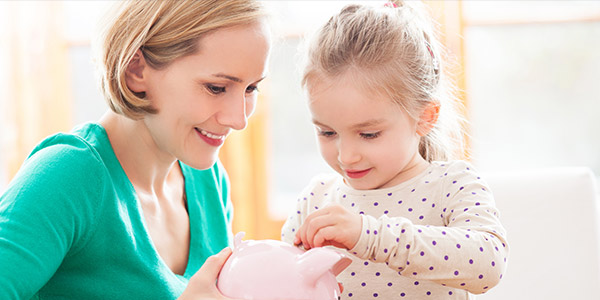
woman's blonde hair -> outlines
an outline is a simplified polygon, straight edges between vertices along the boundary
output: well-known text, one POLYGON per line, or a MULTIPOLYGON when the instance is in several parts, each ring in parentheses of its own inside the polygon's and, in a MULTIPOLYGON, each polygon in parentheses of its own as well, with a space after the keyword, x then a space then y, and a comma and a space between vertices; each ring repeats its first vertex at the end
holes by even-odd
POLYGON ((147 113, 157 113, 142 93, 134 93, 126 86, 125 72, 136 51, 140 49, 147 63, 153 68, 158 69, 163 68, 178 58, 196 53, 199 39, 208 33, 222 28, 255 22, 266 15, 259 1, 247 0, 161 0, 155 1, 134 0, 120 3, 107 15, 106 25, 99 38, 97 64, 99 71, 101 89, 112 111, 137 120, 147 113))
POLYGON ((428 161, 450 159, 462 144, 460 120, 454 111, 457 102, 445 71, 445 66, 441 60, 442 48, 436 39, 433 23, 419 0, 408 3, 401 1, 394 1, 382 7, 351 5, 347 6, 329 20, 317 33, 315 39, 310 44, 307 63, 304 72, 302 85, 310 91, 310 85, 320 81, 325 77, 343 76, 348 70, 358 70, 362 76, 357 82, 376 95, 388 97, 403 108, 416 121, 430 103, 440 104, 440 114, 438 121, 430 132, 421 138, 419 149, 420 155, 428 161))

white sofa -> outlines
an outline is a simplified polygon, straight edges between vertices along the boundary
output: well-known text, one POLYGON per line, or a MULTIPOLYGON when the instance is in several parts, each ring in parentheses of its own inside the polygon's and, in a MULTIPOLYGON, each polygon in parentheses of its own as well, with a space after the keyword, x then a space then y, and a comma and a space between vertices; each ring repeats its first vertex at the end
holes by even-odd
POLYGON ((482 295, 476 296, 477 300, 518 300, 522 299, 561 300, 569 299, 586 300, 600 300, 600 206, 596 179, 589 168, 582 167, 561 168, 489 173, 482 174, 494 193, 501 220, 507 230, 507 236, 510 249, 507 271, 499 285, 482 295))

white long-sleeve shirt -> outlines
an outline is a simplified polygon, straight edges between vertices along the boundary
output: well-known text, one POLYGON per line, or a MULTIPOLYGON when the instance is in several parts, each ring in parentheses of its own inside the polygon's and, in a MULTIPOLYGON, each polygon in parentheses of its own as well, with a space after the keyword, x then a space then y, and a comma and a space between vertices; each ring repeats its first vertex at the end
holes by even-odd
POLYGON ((297 210, 290 215, 282 229, 282 240, 292 243, 297 230, 308 215, 330 203, 337 203, 362 216, 362 229, 359 240, 353 249, 347 250, 354 262, 337 277, 344 286, 343 299, 469 299, 469 292, 478 294, 485 292, 497 284, 505 271, 508 252, 504 229, 500 223, 492 194, 487 185, 467 162, 459 161, 448 162, 433 162, 422 174, 393 187, 375 190, 356 190, 345 184, 340 176, 332 174, 315 177, 297 200, 297 210))

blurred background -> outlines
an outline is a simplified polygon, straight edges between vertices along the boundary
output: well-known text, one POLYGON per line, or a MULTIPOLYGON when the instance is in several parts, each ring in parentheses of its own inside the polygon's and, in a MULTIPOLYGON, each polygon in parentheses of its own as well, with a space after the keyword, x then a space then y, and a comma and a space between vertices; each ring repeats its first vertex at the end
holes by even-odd
MULTIPOLYGON (((462 155, 482 171, 504 171, 546 167, 587 166, 600 175, 600 1, 424 1, 439 24, 441 39, 458 67, 454 71, 468 125, 464 128, 468 143, 462 155)), ((96 84, 91 46, 96 27, 103 13, 114 2, 108 1, 0 1, 0 193, 4 190, 34 145, 46 136, 61 131, 68 131, 77 124, 97 120, 107 108, 96 84)), ((250 239, 279 238, 279 231, 288 212, 292 210, 297 196, 314 174, 330 171, 319 156, 303 92, 300 87, 300 64, 304 40, 334 13, 347 4, 384 5, 385 1, 263 1, 272 13, 274 41, 270 64, 270 74, 260 88, 259 105, 246 130, 232 134, 222 149, 221 158, 231 176, 233 201, 235 206, 234 231, 245 231, 250 239)))

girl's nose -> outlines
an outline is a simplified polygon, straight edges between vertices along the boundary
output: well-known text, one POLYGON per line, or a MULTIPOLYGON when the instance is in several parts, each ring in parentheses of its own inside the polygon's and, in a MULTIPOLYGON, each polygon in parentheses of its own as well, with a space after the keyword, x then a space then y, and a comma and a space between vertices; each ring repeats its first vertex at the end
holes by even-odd
POLYGON ((346 141, 340 138, 338 141, 338 160, 341 164, 345 166, 349 166, 361 160, 361 156, 358 150, 350 141, 346 141))

